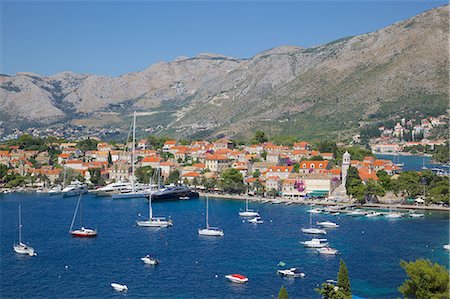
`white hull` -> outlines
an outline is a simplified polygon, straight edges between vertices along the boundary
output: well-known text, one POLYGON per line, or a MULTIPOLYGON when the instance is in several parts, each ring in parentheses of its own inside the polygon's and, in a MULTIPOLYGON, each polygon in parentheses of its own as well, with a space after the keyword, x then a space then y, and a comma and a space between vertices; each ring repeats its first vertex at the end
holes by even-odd
POLYGON ((409 214, 410 217, 415 218, 420 218, 424 217, 424 214, 420 213, 413 213, 409 214))
POLYGON ((247 277, 241 278, 236 277, 232 275, 226 275, 225 277, 232 282, 237 283, 243 284, 244 283, 248 282, 248 278, 247 277))
POLYGON ((173 225, 173 222, 170 220, 157 220, 151 219, 153 220, 139 221, 136 222, 138 226, 143 227, 168 227, 173 225))
POLYGON ((368 218, 378 217, 381 216, 381 213, 377 212, 372 212, 374 213, 370 213, 365 216, 368 218))
POLYGON ((305 275, 305 273, 301 272, 295 272, 295 269, 290 269, 286 270, 277 270, 277 274, 279 274, 287 277, 296 278, 304 277, 305 275))
POLYGON ((129 288, 125 285, 123 285, 115 283, 111 283, 111 286, 114 290, 122 292, 123 291, 127 291, 128 289, 129 288))
POLYGON ((396 213, 388 213, 390 214, 386 214, 385 217, 385 218, 392 219, 397 219, 402 217, 402 214, 396 213))
POLYGON ((315 214, 318 214, 322 212, 321 210, 315 209, 310 209, 312 210, 308 210, 307 212, 315 214))
POLYGON ((332 248, 325 247, 323 248, 318 249, 318 252, 321 254, 330 255, 334 255, 338 254, 338 251, 337 250, 332 248))
POLYGON ((303 233, 312 234, 326 234, 326 231, 322 229, 312 228, 303 228, 302 231, 303 233))
POLYGON ((450 244, 447 244, 442 247, 446 250, 450 250, 450 244))
POLYGON ((329 244, 326 239, 313 239, 309 241, 305 241, 301 242, 302 245, 306 247, 313 248, 320 248, 327 247, 329 244))
POLYGON ((255 217, 259 216, 259 213, 252 211, 242 211, 244 212, 239 212, 239 216, 244 217, 255 217))
POLYGON ((204 228, 206 229, 199 229, 198 232, 199 235, 208 236, 224 236, 224 232, 222 230, 214 229, 210 229, 204 228))
POLYGON ((144 257, 140 259, 146 264, 149 265, 155 265, 159 264, 159 261, 155 259, 147 257, 144 257))
POLYGON ((15 252, 19 254, 25 254, 31 256, 37 256, 37 254, 34 249, 35 248, 30 247, 23 243, 18 243, 20 244, 15 244, 14 247, 13 246, 15 252))
POLYGON ((257 217, 247 220, 249 223, 258 224, 262 224, 264 222, 260 217, 257 217))
POLYGON ((325 222, 317 222, 317 226, 318 225, 322 227, 329 228, 336 228, 340 226, 333 222, 329 222, 327 221, 325 222))

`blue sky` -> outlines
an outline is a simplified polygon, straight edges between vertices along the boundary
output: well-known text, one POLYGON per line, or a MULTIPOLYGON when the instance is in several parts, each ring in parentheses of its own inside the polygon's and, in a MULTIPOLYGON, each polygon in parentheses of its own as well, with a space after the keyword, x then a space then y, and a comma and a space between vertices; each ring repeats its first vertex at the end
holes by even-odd
POLYGON ((261 51, 281 45, 294 45, 308 47, 329 42, 342 37, 373 31, 403 19, 411 17, 424 11, 448 3, 444 1, 336 1, 182 1, 96 1, 59 2, 53 1, 1 1, 1 8, 1 59, 0 73, 11 74, 24 71, 47 75, 67 70, 82 73, 90 73, 116 76, 125 73, 141 70, 158 61, 168 61, 180 56, 194 56, 202 52, 216 53, 242 58, 250 57, 261 51))

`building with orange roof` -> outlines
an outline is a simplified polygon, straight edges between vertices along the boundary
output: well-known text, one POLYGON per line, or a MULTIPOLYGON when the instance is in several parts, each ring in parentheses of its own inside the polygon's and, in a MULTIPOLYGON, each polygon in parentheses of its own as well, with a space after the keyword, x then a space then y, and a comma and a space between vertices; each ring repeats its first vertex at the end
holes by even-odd
POLYGON ((142 167, 149 166, 153 168, 157 168, 163 160, 163 159, 159 157, 155 157, 145 156, 141 161, 141 165, 142 167))
POLYGON ((58 164, 62 165, 63 164, 67 162, 67 160, 72 159, 73 157, 73 155, 65 153, 65 154, 63 153, 58 155, 58 164))
POLYGON ((266 181, 266 189, 267 191, 273 189, 277 190, 275 191, 280 191, 281 189, 281 179, 277 176, 270 176, 272 177, 267 177, 265 183, 266 181))
POLYGON ((188 172, 181 175, 181 176, 183 180, 185 179, 190 182, 191 182, 196 178, 198 179, 200 176, 200 174, 196 172, 188 172))
POLYGON ((283 180, 288 178, 290 173, 292 173, 293 169, 293 166, 272 166, 268 167, 266 174, 265 173, 266 178, 276 176, 283 180))
POLYGON ((177 145, 177 141, 175 140, 169 140, 165 141, 165 142, 162 148, 162 149, 164 152, 168 152, 172 147, 177 145))
POLYGON ((211 155, 207 155, 205 159, 206 168, 213 172, 218 173, 220 173, 225 170, 229 168, 231 164, 231 162, 228 158, 228 157, 224 155, 219 155, 213 154, 211 155))
POLYGON ((299 172, 304 173, 309 173, 318 172, 318 170, 326 170, 330 169, 330 166, 329 161, 325 160, 323 161, 304 161, 300 162, 299 167, 299 172))
POLYGON ((309 143, 305 141, 302 141, 294 143, 293 148, 296 150, 309 150, 309 143))
POLYGON ((376 174, 371 168, 366 167, 362 167, 358 169, 358 174, 363 183, 365 183, 370 180, 378 181, 378 178, 376 174))
POLYGON ((234 147, 234 146, 233 142, 227 139, 223 138, 218 140, 214 142, 213 141, 213 146, 214 150, 227 149, 233 149, 234 147))

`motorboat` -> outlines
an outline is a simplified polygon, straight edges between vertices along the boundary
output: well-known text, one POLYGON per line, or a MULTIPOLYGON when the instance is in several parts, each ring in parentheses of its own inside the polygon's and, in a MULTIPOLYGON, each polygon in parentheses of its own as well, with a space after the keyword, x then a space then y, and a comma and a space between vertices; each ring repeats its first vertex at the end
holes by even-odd
POLYGON ((83 225, 82 210, 82 196, 80 193, 79 197, 75 211, 73 217, 69 232, 73 237, 89 238, 96 237, 97 235, 97 230, 86 228, 83 225), (80 210, 80 221, 81 227, 82 228, 73 230, 74 223, 78 213, 78 210, 80 210))
POLYGON ((285 205, 290 205, 294 202, 291 201, 287 201, 289 202, 285 202, 285 205))
POLYGON ((413 212, 409 214, 410 217, 415 218, 420 218, 424 217, 424 214, 422 213, 413 212))
POLYGON ((273 203, 271 204, 280 204, 283 202, 280 200, 276 200, 271 202, 273 203))
POLYGON ((447 244, 442 247, 446 250, 450 250, 450 244, 447 244))
POLYGON ((400 213, 396 212, 391 212, 386 214, 385 213, 385 218, 390 219, 397 219, 402 217, 404 216, 400 213))
POLYGON ((314 238, 314 239, 307 241, 301 241, 300 243, 306 247, 315 248, 319 248, 326 247, 330 244, 329 243, 325 241, 327 241, 327 239, 320 239, 314 238))
POLYGON ((141 258, 141 259, 145 264, 150 265, 158 265, 160 263, 159 260, 156 259, 151 257, 150 255, 146 255, 146 256, 141 258))
POLYGON ((111 287, 115 290, 120 292, 127 291, 128 291, 128 289, 127 285, 124 285, 116 283, 111 283, 111 287))
POLYGON ((63 189, 62 188, 61 194, 66 197, 73 196, 75 196, 86 193, 88 192, 87 185, 77 180, 76 180, 74 181, 73 181, 67 186, 63 189))
POLYGON ((339 227, 339 225, 333 222, 327 221, 323 221, 325 222, 317 222, 317 226, 318 225, 322 227, 329 228, 335 228, 339 227))
POLYGON ((367 214, 365 211, 357 209, 358 210, 353 210, 347 213, 349 214, 346 215, 353 216, 363 216, 367 214))
POLYGON ((31 256, 37 256, 37 254, 34 249, 33 247, 27 245, 26 243, 22 242, 22 228, 21 209, 21 205, 19 205, 19 242, 13 245, 13 248, 15 252, 19 254, 23 254, 31 256))
POLYGON ((328 247, 325 247, 317 249, 318 253, 323 254, 330 255, 334 255, 338 254, 338 250, 328 247))
POLYGON ((232 282, 236 283, 240 283, 240 284, 248 282, 248 278, 246 276, 239 274, 230 274, 225 276, 225 278, 226 278, 232 282))
POLYGON ((281 270, 277 270, 277 274, 284 275, 282 276, 297 278, 301 277, 305 277, 305 273, 301 272, 299 269, 295 268, 291 268, 289 269, 281 270))
POLYGON ((241 211, 239 212, 239 216, 244 217, 256 217, 260 216, 258 212, 255 211, 248 208, 248 198, 247 196, 246 201, 245 211, 241 211))
POLYGON ((99 188, 92 191, 90 192, 98 196, 112 196, 113 194, 117 194, 129 192, 131 191, 131 185, 130 183, 122 182, 115 182, 99 188))
POLYGON ((264 222, 261 217, 257 216, 259 217, 257 217, 250 219, 246 220, 250 223, 257 224, 262 224, 264 222))
POLYGON ((206 198, 206 227, 204 228, 198 229, 198 234, 204 236, 224 236, 224 231, 217 227, 210 227, 209 224, 209 200, 207 196, 206 198))
POLYGON ((334 216, 339 215, 340 215, 340 212, 336 211, 332 211, 334 212, 330 212, 330 215, 336 215, 334 216))
POLYGON ((56 195, 61 193, 62 189, 63 188, 59 185, 57 185, 53 187, 46 193, 49 195, 56 195))
POLYGON ((365 217, 370 218, 377 217, 382 215, 380 212, 372 211, 368 213, 368 215, 367 213, 365 217))
POLYGON ((315 209, 311 209, 307 210, 308 213, 317 214, 322 213, 322 210, 321 210, 317 208, 313 208, 315 209))
POLYGON ((182 200, 190 199, 194 199, 199 198, 199 193, 190 189, 189 187, 182 185, 178 185, 180 186, 175 186, 164 188, 152 194, 152 200, 155 201, 164 201, 177 200, 184 199, 182 200))
POLYGON ((300 230, 304 233, 311 234, 326 234, 326 231, 322 229, 318 228, 314 228, 313 227, 309 228, 303 228, 300 230))

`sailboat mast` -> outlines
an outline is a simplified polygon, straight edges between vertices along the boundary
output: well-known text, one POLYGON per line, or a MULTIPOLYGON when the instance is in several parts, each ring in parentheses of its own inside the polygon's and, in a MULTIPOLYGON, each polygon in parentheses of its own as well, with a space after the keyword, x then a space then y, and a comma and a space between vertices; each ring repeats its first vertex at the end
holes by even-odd
POLYGON ((209 219, 208 219, 209 214, 208 210, 209 212, 208 202, 208 200, 209 202, 208 197, 206 197, 206 228, 209 229, 209 219))
POLYGON ((73 228, 74 222, 76 218, 77 213, 81 199, 81 193, 75 210, 71 224, 69 231, 70 232, 71 232, 73 228))
POLYGON ((132 183, 132 191, 134 194, 135 190, 135 186, 134 179, 135 171, 134 167, 135 167, 134 163, 135 157, 135 138, 136 120, 136 111, 134 111, 133 116, 133 135, 132 152, 132 175, 131 179, 132 183))
POLYGON ((152 180, 150 177, 150 185, 149 200, 149 221, 151 221, 152 217, 152 208, 151 204, 152 198, 152 180))
POLYGON ((63 182, 63 188, 65 188, 66 182, 66 165, 64 165, 64 169, 63 182))
POLYGON ((21 205, 19 205, 19 244, 23 243, 22 242, 22 228, 21 213, 21 205))
POLYGON ((246 201, 246 211, 248 211, 248 196, 247 194, 246 201))

